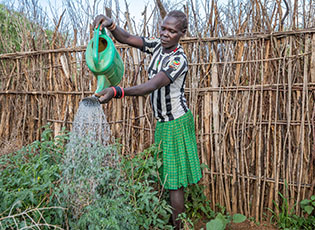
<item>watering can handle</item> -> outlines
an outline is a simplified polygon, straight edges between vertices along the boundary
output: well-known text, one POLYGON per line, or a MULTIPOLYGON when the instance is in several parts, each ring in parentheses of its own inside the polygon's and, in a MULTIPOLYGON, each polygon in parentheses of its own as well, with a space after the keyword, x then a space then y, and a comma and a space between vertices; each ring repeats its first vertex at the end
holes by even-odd
MULTIPOLYGON (((100 25, 96 28, 98 29, 94 29, 93 44, 93 61, 96 68, 98 68, 99 59, 98 55, 99 39, 99 35, 100 25)), ((101 32, 106 35, 105 29, 103 28, 101 32)))

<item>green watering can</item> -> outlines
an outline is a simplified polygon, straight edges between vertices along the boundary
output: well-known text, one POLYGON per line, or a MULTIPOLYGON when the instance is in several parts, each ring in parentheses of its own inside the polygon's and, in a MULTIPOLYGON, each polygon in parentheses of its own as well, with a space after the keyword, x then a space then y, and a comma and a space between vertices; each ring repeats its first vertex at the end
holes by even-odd
POLYGON ((97 88, 95 93, 98 93, 104 89, 109 87, 118 85, 120 82, 124 74, 124 64, 113 42, 110 37, 106 33, 104 28, 103 28, 100 36, 99 29, 100 31, 100 26, 94 30, 94 36, 88 44, 85 55, 88 68, 93 72, 97 79, 97 88))

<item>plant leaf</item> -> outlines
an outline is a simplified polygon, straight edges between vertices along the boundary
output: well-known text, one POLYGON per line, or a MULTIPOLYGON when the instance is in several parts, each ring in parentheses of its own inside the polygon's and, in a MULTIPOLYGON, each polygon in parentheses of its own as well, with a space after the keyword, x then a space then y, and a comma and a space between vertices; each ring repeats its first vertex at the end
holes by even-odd
POLYGON ((207 223, 206 228, 206 230, 224 230, 224 225, 221 220, 217 219, 214 219, 207 223))
POLYGON ((220 213, 219 212, 215 219, 217 219, 221 221, 223 224, 225 229, 226 224, 230 223, 229 222, 226 218, 226 216, 220 213))
POLYGON ((310 215, 314 209, 313 207, 308 205, 309 206, 305 206, 304 209, 307 213, 308 214, 310 215))
POLYGON ((233 222, 236 223, 241 223, 245 221, 246 220, 246 216, 245 216, 241 214, 237 214, 239 213, 233 215, 233 222))
POLYGON ((303 199, 300 203, 301 206, 305 206, 305 205, 309 204, 310 200, 306 199, 304 201, 303 199))

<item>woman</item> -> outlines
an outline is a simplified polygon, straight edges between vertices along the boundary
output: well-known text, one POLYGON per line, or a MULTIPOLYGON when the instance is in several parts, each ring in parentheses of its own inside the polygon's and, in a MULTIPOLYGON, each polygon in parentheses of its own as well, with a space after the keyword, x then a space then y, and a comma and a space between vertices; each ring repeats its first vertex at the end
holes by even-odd
POLYGON ((96 95, 101 103, 106 103, 113 98, 120 98, 124 96, 141 96, 150 94, 153 113, 157 121, 155 133, 155 141, 160 147, 162 151, 161 155, 163 164, 160 170, 160 176, 165 189, 169 189, 170 201, 173 211, 172 218, 175 229, 180 229, 181 221, 176 219, 180 213, 184 212, 184 188, 191 184, 197 183, 201 177, 201 172, 197 149, 193 116, 187 105, 184 93, 185 80, 188 70, 188 62, 183 50, 179 43, 180 38, 184 35, 187 29, 187 19, 185 14, 180 11, 170 11, 162 22, 160 33, 160 38, 148 38, 132 35, 116 25, 113 20, 103 15, 97 16, 94 21, 93 26, 102 28, 106 27, 120 43, 127 44, 153 56, 148 69, 149 80, 142 84, 135 86, 126 88, 116 87, 107 88, 96 95))

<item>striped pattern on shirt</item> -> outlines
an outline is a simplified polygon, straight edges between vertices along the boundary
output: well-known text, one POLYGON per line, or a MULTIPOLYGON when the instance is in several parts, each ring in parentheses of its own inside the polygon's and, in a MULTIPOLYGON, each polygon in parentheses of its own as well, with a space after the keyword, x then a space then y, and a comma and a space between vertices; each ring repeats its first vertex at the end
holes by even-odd
POLYGON ((188 65, 187 58, 182 47, 178 44, 177 48, 170 53, 163 53, 161 44, 160 39, 154 38, 148 38, 142 37, 144 46, 143 45, 142 51, 152 55, 148 70, 149 79, 152 79, 158 72, 163 71, 167 76, 170 79, 171 83, 161 88, 156 90, 151 93, 151 102, 154 116, 157 120, 161 122, 170 121, 180 117, 185 114, 188 110, 186 99, 184 94, 185 82, 186 77, 188 70, 188 65))

